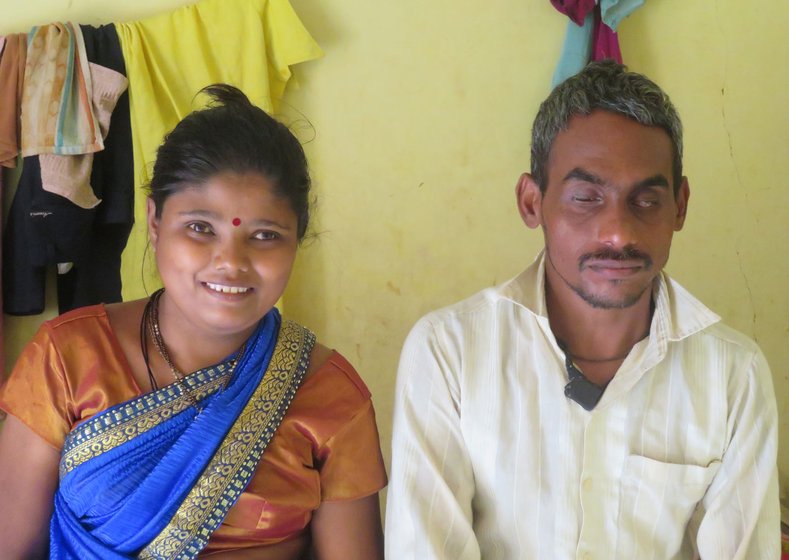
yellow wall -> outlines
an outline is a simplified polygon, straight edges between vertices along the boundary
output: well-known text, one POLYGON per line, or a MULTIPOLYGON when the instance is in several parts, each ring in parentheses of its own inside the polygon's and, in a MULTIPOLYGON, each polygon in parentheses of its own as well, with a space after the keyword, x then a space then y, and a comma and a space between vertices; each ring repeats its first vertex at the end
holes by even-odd
MULTIPOLYGON (((286 120, 297 120, 299 111, 312 123, 316 136, 307 146, 319 202, 316 225, 319 237, 303 249, 285 303, 289 313, 316 330, 323 341, 341 350, 357 367, 373 391, 387 460, 395 369, 401 344, 412 323, 424 313, 514 275, 526 265, 541 245, 541 235, 522 226, 512 198, 515 179, 529 164, 529 128, 539 103, 546 96, 567 21, 545 0, 438 1, 292 0, 293 6, 326 52, 326 57, 295 69, 300 88, 290 90, 286 120)), ((631 67, 652 77, 670 93, 684 120, 686 132, 686 170, 692 189, 689 220, 675 241, 669 271, 732 325, 758 340, 772 366, 782 422, 780 464, 784 477, 789 476, 789 279, 788 225, 789 189, 781 183, 789 174, 789 136, 786 104, 789 18, 783 0, 764 0, 757 9, 737 0, 652 0, 620 26, 622 50, 631 67)), ((145 15, 187 2, 154 0, 134 3, 78 0, 43 1, 21 7, 17 0, 0 0, 0 33, 24 30, 33 23, 68 18, 90 23, 145 15)))

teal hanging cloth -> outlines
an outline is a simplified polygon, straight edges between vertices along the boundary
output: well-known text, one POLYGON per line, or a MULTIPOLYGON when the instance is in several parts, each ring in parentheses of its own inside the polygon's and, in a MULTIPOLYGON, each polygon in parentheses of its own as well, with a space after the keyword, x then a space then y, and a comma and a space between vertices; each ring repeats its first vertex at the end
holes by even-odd
POLYGON ((570 18, 560 59, 553 77, 552 86, 554 87, 569 77, 581 71, 591 60, 613 59, 621 63, 622 57, 616 32, 621 21, 642 5, 645 0, 600 0, 598 4, 595 0, 551 0, 552 5, 559 11, 570 18))

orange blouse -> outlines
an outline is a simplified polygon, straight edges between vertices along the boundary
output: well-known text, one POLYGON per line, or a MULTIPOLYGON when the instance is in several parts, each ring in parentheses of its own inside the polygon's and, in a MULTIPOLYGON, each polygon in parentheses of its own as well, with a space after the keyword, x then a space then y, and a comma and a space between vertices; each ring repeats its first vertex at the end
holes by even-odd
MULTIPOLYGON (((324 364, 304 381, 264 454, 253 478, 220 527, 214 532, 204 553, 277 543, 299 535, 308 527, 313 511, 324 501, 354 500, 373 494, 386 486, 386 477, 370 393, 353 367, 336 350, 324 364)), ((19 419, 55 448, 60 449, 67 435, 75 426, 107 408, 143 394, 133 377, 103 306, 99 305, 75 310, 43 324, 18 360, 10 377, 0 391, 0 408, 19 419)))

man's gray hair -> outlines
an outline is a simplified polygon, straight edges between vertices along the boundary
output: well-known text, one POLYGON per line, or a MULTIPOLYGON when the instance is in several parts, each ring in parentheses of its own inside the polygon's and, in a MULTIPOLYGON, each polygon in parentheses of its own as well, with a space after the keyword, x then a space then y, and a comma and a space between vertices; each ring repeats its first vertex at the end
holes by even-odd
POLYGON ((541 105, 533 124, 531 154, 531 174, 543 193, 547 186, 547 167, 552 145, 559 132, 567 129, 571 117, 575 115, 588 115, 597 108, 622 115, 644 125, 660 127, 666 131, 672 143, 673 155, 672 169, 675 195, 682 179, 682 127, 679 115, 667 95, 653 82, 641 74, 628 71, 627 67, 610 60, 590 63, 579 73, 569 78, 557 86, 541 105))

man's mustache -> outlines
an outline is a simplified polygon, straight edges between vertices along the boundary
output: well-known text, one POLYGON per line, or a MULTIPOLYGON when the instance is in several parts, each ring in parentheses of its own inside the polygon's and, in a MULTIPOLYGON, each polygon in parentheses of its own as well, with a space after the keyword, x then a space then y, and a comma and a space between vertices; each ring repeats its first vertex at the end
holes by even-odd
POLYGON ((588 261, 608 260, 613 261, 631 261, 635 260, 642 261, 645 268, 651 268, 653 261, 649 255, 631 246, 627 246, 621 250, 615 250, 609 247, 602 249, 599 251, 582 255, 579 260, 579 269, 583 269, 586 265, 588 261))

